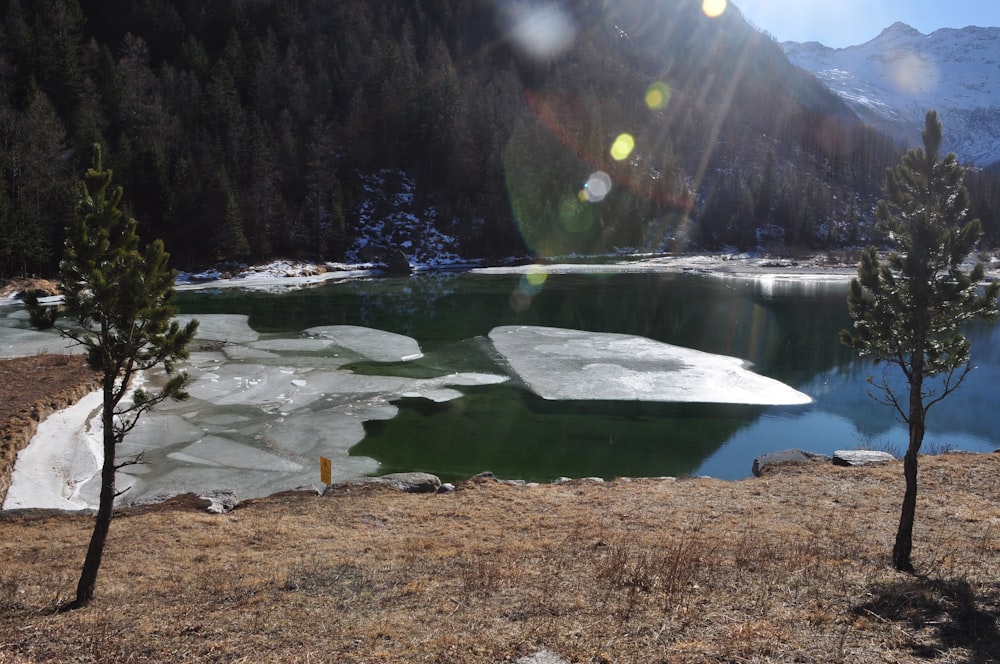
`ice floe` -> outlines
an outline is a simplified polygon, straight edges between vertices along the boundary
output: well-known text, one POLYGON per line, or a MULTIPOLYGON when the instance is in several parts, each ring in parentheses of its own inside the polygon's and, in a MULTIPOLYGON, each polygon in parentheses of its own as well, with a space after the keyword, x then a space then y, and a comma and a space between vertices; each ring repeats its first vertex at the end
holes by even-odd
MULTIPOLYGON (((180 369, 189 373, 188 400, 165 402, 145 414, 117 450, 117 461, 127 461, 141 454, 143 463, 124 467, 118 474, 123 503, 142 503, 189 491, 200 493, 232 488, 240 498, 255 497, 318 482, 318 456, 332 459, 334 482, 377 472, 378 464, 374 459, 351 456, 348 450, 364 438, 364 421, 390 419, 398 413, 393 401, 405 397, 441 402, 463 397, 462 388, 508 381, 509 376, 475 372, 460 372, 429 378, 357 374, 343 368, 348 362, 365 359, 381 362, 406 362, 423 356, 416 340, 398 334, 355 326, 323 326, 304 331, 299 336, 263 338, 249 326, 246 315, 199 315, 198 340, 223 343, 194 351, 180 369)), ((31 444, 19 455, 4 508, 48 507, 71 510, 97 507, 101 447, 100 396, 96 392, 72 408, 48 418, 31 444)), ((151 372, 145 378, 153 386, 163 379, 162 372, 151 372)))
POLYGON ((72 341, 61 336, 58 332, 50 331, 38 331, 13 327, 5 327, 0 342, 0 358, 24 357, 41 354, 79 354, 83 352, 83 348, 72 341))
POLYGON ((247 315, 233 314, 200 314, 196 315, 179 315, 175 317, 182 326, 187 324, 191 320, 196 318, 199 322, 196 339, 217 341, 237 344, 252 342, 259 339, 259 334, 249 326, 249 319, 247 315))
POLYGON ((314 327, 306 330, 306 334, 331 340, 335 345, 352 351, 370 360, 384 362, 410 361, 422 357, 422 352, 417 341, 403 335, 351 325, 338 325, 314 327))
POLYGON ((756 374, 746 368, 746 363, 739 358, 708 353, 630 335, 530 326, 504 326, 492 329, 489 336, 497 350, 529 388, 543 398, 553 400, 620 400, 777 405, 805 404, 811 401, 810 397, 776 380, 756 374))

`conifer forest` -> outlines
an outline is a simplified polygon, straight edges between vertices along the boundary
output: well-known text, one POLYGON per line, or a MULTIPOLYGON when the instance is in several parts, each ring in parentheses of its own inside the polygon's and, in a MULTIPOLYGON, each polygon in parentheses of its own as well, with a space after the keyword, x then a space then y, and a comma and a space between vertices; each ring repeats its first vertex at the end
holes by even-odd
MULTIPOLYGON (((277 257, 332 261, 377 259, 393 236, 392 225, 419 218, 425 236, 449 238, 449 250, 470 258, 587 253, 779 248, 814 251, 879 243, 873 216, 887 167, 896 164, 905 148, 860 123, 839 99, 786 59, 776 41, 748 26, 736 10, 708 19, 694 0, 587 0, 559 5, 565 40, 540 54, 516 40, 528 3, 465 0, 0 0, 0 276, 52 273, 59 261, 66 222, 73 218, 79 176, 99 143, 145 240, 161 237, 177 268, 192 269, 226 261, 262 261, 277 257), (614 154, 621 136, 628 137, 627 151, 614 154)), ((981 217, 987 245, 1000 244, 1000 188, 991 169, 968 171, 973 216, 981 217)))

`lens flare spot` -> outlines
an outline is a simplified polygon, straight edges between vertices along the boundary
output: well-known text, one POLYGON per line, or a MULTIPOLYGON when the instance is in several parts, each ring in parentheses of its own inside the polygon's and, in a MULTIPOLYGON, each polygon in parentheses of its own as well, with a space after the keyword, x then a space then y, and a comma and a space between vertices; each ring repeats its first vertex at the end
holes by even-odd
POLYGON ((666 107, 670 101, 671 91, 668 85, 662 82, 656 82, 649 87, 645 95, 645 104, 652 110, 660 110, 666 107))
POLYGON ((622 133, 616 138, 611 147, 610 151, 611 157, 617 161, 622 161, 629 157, 635 146, 635 141, 633 136, 627 133, 622 133))
POLYGON ((589 176, 581 192, 581 200, 586 202, 595 203, 603 201, 606 196, 610 193, 612 186, 612 182, 610 176, 606 173, 602 171, 597 171, 589 176))
POLYGON ((727 5, 727 0, 703 0, 702 5, 702 10, 705 15, 711 18, 716 18, 722 15, 726 11, 727 5))
POLYGON ((897 54, 891 65, 892 79, 897 88, 907 93, 925 93, 934 89, 938 84, 940 77, 940 73, 934 63, 912 53, 897 54))
POLYGON ((537 288, 542 286, 547 279, 547 274, 543 267, 539 266, 530 266, 525 276, 525 281, 530 285, 537 288))
POLYGON ((507 33, 515 45, 524 53, 539 60, 551 59, 566 51, 573 43, 575 36, 575 30, 570 17, 566 11, 554 4, 548 4, 541 6, 517 8, 510 17, 507 33))
POLYGON ((572 233, 582 233, 590 229, 594 221, 593 213, 590 207, 582 202, 575 196, 565 196, 562 201, 559 209, 558 218, 559 222, 563 229, 572 233))

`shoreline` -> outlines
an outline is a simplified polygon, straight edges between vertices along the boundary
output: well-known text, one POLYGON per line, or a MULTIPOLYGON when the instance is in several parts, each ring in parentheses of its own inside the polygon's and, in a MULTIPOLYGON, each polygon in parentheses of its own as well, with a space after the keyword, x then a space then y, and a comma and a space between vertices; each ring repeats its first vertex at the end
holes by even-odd
MULTIPOLYGON (((825 255, 817 254, 799 259, 772 257, 746 253, 710 253, 706 254, 673 254, 585 257, 559 257, 551 259, 512 260, 509 264, 485 265, 472 261, 440 266, 411 265, 413 275, 441 272, 516 272, 538 269, 555 272, 568 271, 592 271, 599 272, 638 271, 686 273, 742 278, 848 280, 857 275, 857 264, 832 261, 825 255)), ((297 261, 274 261, 268 264, 250 266, 224 273, 214 269, 196 273, 179 272, 175 288, 178 292, 227 288, 261 289, 270 287, 295 288, 315 286, 331 281, 345 281, 362 278, 380 278, 394 276, 373 264, 318 263, 297 261)), ((18 287, 35 282, 55 288, 55 280, 29 279, 0 284, 0 306, 20 306, 18 287)), ((1000 279, 1000 262, 996 268, 987 265, 987 276, 1000 279)))
MULTIPOLYGON (((43 421, 9 472, 12 491, 3 502, 3 509, 47 508, 73 510, 91 509, 95 506, 87 502, 88 487, 100 467, 99 449, 87 463, 90 473, 81 472, 76 461, 81 452, 79 442, 92 408, 80 406, 85 397, 77 403, 50 416, 43 421), (46 450, 41 454, 26 451, 32 448, 46 450), (62 473, 52 474, 53 467, 63 468, 62 473), (30 487, 26 496, 24 486, 30 487)), ((474 268, 470 271, 482 273, 519 272, 543 269, 552 273, 569 272, 601 272, 640 271, 682 273, 744 279, 844 281, 856 274, 856 268, 840 265, 821 264, 818 258, 803 262, 762 258, 746 255, 685 255, 653 257, 607 264, 539 263, 518 266, 474 268)), ((381 275, 372 270, 352 269, 304 274, 298 272, 314 272, 314 267, 304 264, 297 267, 282 262, 280 270, 263 268, 254 270, 249 276, 184 284, 178 290, 226 288, 303 288, 332 280, 376 277, 381 275)))

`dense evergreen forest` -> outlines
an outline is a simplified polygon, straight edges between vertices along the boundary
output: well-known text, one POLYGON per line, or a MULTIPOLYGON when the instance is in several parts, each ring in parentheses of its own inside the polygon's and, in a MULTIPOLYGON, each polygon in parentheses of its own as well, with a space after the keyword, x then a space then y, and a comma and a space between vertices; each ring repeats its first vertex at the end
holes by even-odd
MULTIPOLYGON (((701 13, 699 0, 582 0, 571 4, 461 0, 0 0, 0 274, 50 272, 58 261, 64 225, 73 216, 75 185, 99 142, 145 238, 162 237, 177 267, 194 268, 225 260, 256 261, 280 256, 321 260, 376 259, 394 245, 414 254, 451 251, 467 257, 643 250, 790 247, 814 250, 867 243, 885 168, 897 162, 902 148, 860 124, 839 100, 786 60, 776 42, 749 27, 735 9, 714 20, 701 13)), ((969 173, 974 204, 992 244, 999 240, 996 174, 969 173)))

